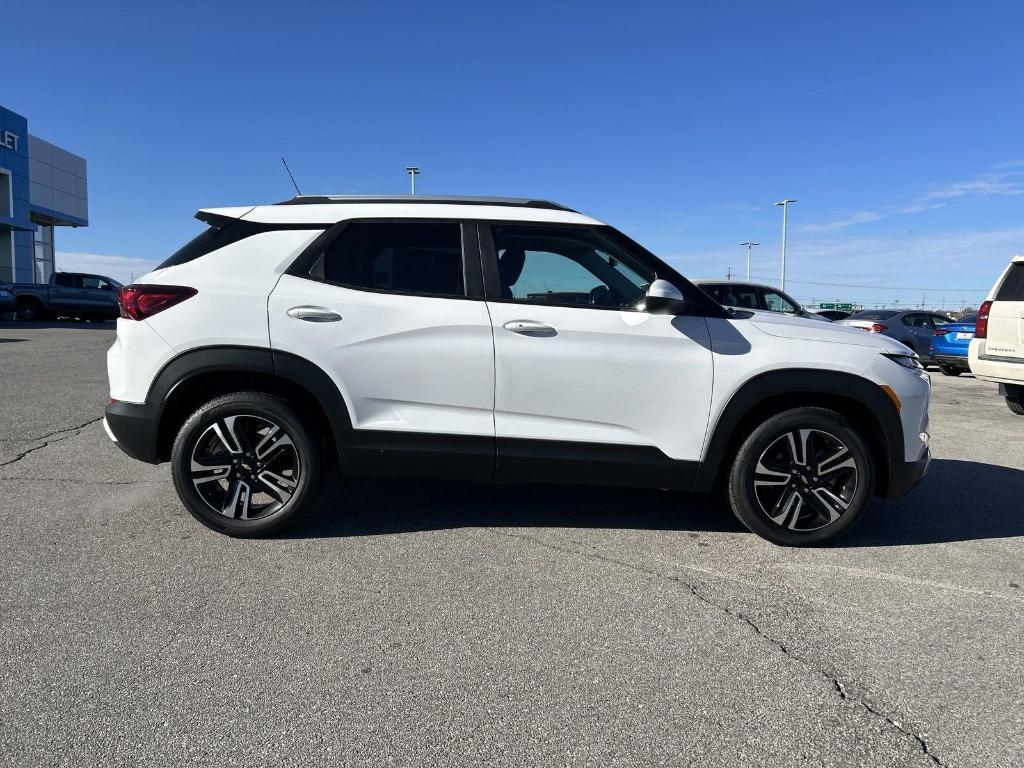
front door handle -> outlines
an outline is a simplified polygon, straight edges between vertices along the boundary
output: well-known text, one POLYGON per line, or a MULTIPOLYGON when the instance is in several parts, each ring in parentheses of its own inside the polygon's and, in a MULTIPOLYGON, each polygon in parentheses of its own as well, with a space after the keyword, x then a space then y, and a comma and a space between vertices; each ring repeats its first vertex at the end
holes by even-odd
POLYGON ((556 329, 549 325, 535 321, 525 320, 515 320, 505 323, 503 327, 508 331, 522 335, 540 337, 546 337, 558 335, 556 329))
POLYGON ((336 322, 342 319, 341 315, 326 308, 315 306, 296 306, 287 310, 287 315, 293 318, 310 322, 322 323, 327 322, 336 322))

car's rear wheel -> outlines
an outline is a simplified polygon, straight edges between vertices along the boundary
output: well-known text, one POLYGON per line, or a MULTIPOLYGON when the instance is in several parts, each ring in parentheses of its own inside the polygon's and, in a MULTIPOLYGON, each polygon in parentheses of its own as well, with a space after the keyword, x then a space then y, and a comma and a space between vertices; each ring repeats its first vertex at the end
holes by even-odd
POLYGON ((955 365, 939 364, 939 368, 941 373, 946 376, 960 376, 964 371, 963 369, 955 365))
POLYGON ((318 442, 304 420, 282 399, 265 393, 243 392, 224 395, 200 407, 180 429, 172 451, 172 472, 177 493, 189 512, 207 527, 238 537, 263 536, 281 531, 293 523, 314 501, 320 485, 321 461, 318 442))
POLYGON ((833 539, 849 530, 861 517, 869 502, 874 488, 874 466, 864 435, 837 412, 821 408, 806 407, 793 409, 773 416, 752 431, 740 447, 729 476, 728 493, 733 512, 748 529, 777 544, 791 546, 819 544, 833 539))
POLYGON ((1007 406, 1014 414, 1024 416, 1024 395, 1019 396, 1008 396, 1005 398, 1007 406))

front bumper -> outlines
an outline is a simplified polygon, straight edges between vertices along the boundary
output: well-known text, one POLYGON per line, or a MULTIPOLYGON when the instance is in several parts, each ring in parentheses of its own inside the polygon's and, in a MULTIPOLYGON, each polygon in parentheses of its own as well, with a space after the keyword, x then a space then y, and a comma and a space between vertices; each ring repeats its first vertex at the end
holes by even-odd
POLYGON ((913 462, 902 462, 890 467, 890 477, 884 499, 889 500, 896 500, 911 491, 926 475, 931 459, 930 450, 926 448, 921 458, 913 462))
POLYGON ((112 401, 105 409, 104 427, 109 436, 123 452, 135 459, 153 464, 160 463, 157 455, 159 419, 155 409, 144 403, 140 404, 112 401))

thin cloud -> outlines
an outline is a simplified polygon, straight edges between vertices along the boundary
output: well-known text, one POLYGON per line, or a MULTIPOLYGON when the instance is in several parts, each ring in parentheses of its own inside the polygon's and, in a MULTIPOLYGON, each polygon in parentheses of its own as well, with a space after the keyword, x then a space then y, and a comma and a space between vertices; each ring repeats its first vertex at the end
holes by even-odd
POLYGON ((920 200, 924 202, 962 198, 985 198, 999 196, 1011 196, 1024 194, 1024 184, 1009 171, 1004 171, 984 174, 972 180, 929 185, 920 200))
POLYGON ((804 97, 808 97, 817 95, 842 87, 848 83, 845 81, 826 86, 803 94, 804 97))
POLYGON ((84 252, 65 252, 57 251, 55 255, 55 265, 58 270, 65 271, 85 272, 110 277, 123 283, 127 283, 156 268, 156 262, 136 257, 96 254, 84 252))
MULTIPOLYGON (((943 207, 947 201, 959 199, 982 199, 1020 195, 1024 194, 1024 181, 1020 178, 1021 172, 1007 169, 999 171, 989 172, 968 180, 930 184, 907 204, 890 206, 876 210, 855 212, 830 222, 803 224, 798 230, 809 233, 838 231, 856 225, 870 223, 893 216, 917 213, 943 207)), ((1005 162, 1002 167, 1010 168, 1005 162)))

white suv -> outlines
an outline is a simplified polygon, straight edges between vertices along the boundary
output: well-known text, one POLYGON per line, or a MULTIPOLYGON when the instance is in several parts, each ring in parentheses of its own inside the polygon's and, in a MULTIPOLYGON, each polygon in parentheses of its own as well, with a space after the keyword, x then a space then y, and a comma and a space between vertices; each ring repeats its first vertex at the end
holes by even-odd
POLYGON ((112 396, 104 419, 109 434, 127 454, 150 463, 170 461, 176 489, 189 511, 206 526, 240 537, 278 532, 313 503, 328 456, 346 477, 420 477, 491 481, 577 483, 701 491, 725 490, 735 513, 747 527, 775 543, 795 545, 819 543, 849 529, 874 495, 893 498, 909 490, 924 474, 929 460, 927 426, 929 382, 910 350, 891 338, 779 314, 727 310, 658 258, 610 226, 551 202, 502 198, 300 197, 276 205, 202 210, 196 215, 210 227, 122 294, 117 340, 107 355, 112 396))
POLYGON ((974 337, 969 346, 969 364, 971 372, 980 379, 999 383, 999 389, 1011 411, 1024 416, 1024 256, 1016 256, 997 281, 979 310, 974 337))

